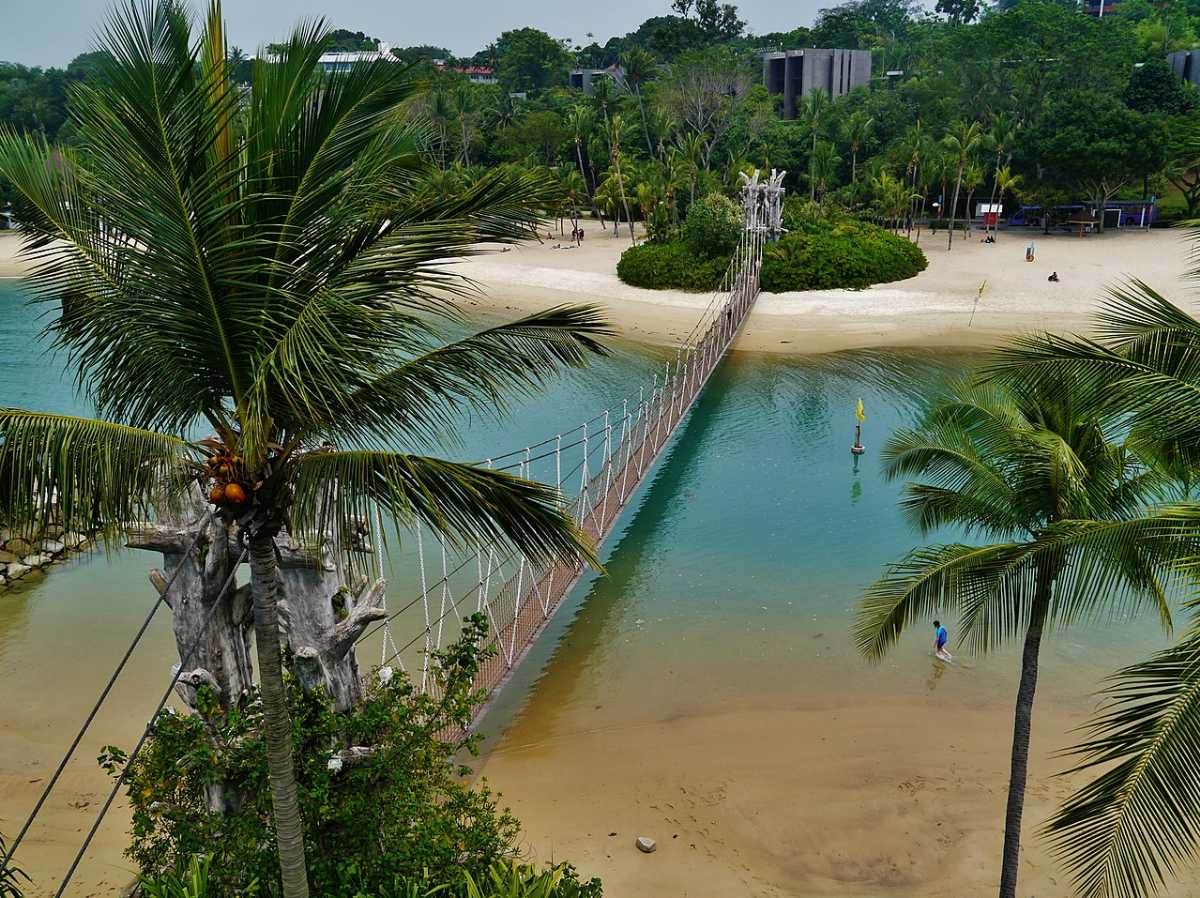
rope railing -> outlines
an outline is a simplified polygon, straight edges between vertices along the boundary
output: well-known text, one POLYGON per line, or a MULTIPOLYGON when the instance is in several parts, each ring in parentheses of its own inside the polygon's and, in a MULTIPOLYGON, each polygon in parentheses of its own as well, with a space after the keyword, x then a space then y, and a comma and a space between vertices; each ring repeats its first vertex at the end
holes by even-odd
MULTIPOLYGON (((743 178, 744 228, 726 271, 696 323, 664 366, 639 392, 567 431, 487 459, 487 465, 555 485, 566 511, 595 546, 600 546, 657 460, 738 334, 758 295, 763 249, 768 237, 779 234, 779 205, 782 199, 781 173, 763 184, 756 175, 743 178)), ((421 594, 404 604, 371 632, 385 631, 384 664, 403 663, 406 651, 419 652, 420 669, 411 675, 424 691, 437 692, 437 679, 432 673, 433 654, 457 636, 464 615, 473 611, 487 615, 495 651, 485 659, 474 683, 491 697, 516 669, 586 569, 576 555, 536 563, 504 544, 477 545, 454 564, 446 540, 418 530, 416 536, 421 594), (389 632, 393 622, 420 604, 422 612, 409 621, 411 635, 399 647, 389 632), (425 542, 432 537, 434 549, 427 558, 425 542)))

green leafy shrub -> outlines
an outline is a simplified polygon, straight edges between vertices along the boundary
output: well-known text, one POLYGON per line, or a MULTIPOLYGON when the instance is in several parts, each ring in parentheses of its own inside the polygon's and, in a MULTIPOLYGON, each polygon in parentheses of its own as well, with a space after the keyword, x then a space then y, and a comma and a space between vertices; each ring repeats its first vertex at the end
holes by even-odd
POLYGON ((862 288, 873 284, 901 280, 914 276, 926 267, 927 261, 922 251, 913 243, 870 223, 847 218, 832 224, 790 232, 775 244, 766 247, 760 282, 763 291, 780 292, 840 288, 862 288))
POLYGON ((710 194, 699 199, 688 208, 681 230, 682 240, 695 255, 705 259, 729 258, 736 246, 742 230, 742 213, 731 200, 720 194, 710 194))
POLYGON ((702 292, 714 289, 728 266, 729 254, 718 258, 706 258, 696 253, 685 243, 678 241, 664 244, 648 243, 626 249, 618 262, 617 273, 622 282, 649 289, 677 289, 702 292))
MULTIPOLYGON (((23 891, 22 882, 29 884, 30 878, 12 862, 0 869, 0 898, 23 898, 23 891)), ((4 837, 0 833, 0 858, 7 857, 8 849, 4 837)))
MULTIPOLYGON (((419 691, 402 671, 372 678, 363 702, 348 713, 336 713, 323 691, 307 692, 292 680, 288 685, 296 770, 305 829, 309 877, 313 895, 377 895, 396 882, 427 875, 436 883, 460 882, 463 870, 481 875, 515 848, 518 824, 485 785, 472 788, 461 779, 470 771, 453 760, 460 749, 475 750, 477 737, 445 735, 464 732, 473 708, 483 697, 471 684, 486 651, 487 618, 478 614, 468 619, 461 639, 439 654, 431 667, 439 680, 438 699, 419 691), (365 745, 371 752, 336 759, 333 752, 365 745)), ((258 880, 258 895, 270 898, 280 892, 260 703, 253 694, 225 713, 211 694, 203 690, 197 715, 162 714, 127 776, 127 793, 132 811, 132 845, 127 852, 145 875, 189 877, 194 854, 211 854, 206 886, 211 895, 241 895, 247 884, 258 880), (212 812, 213 793, 223 809, 212 812)), ((126 768, 126 756, 109 746, 100 761, 115 776, 126 768)))
MULTIPOLYGON (((376 893, 353 889, 325 898, 462 898, 602 898, 602 885, 598 878, 583 883, 571 864, 559 864, 540 869, 508 859, 494 862, 487 870, 475 875, 465 869, 451 881, 437 882, 426 869, 419 877, 405 879, 397 877, 391 886, 383 885, 376 893)), ((212 855, 192 856, 185 874, 167 873, 140 879, 140 889, 145 898, 217 898, 220 894, 210 879, 212 855)), ((255 880, 249 886, 234 893, 235 898, 256 898, 259 884, 255 880)))

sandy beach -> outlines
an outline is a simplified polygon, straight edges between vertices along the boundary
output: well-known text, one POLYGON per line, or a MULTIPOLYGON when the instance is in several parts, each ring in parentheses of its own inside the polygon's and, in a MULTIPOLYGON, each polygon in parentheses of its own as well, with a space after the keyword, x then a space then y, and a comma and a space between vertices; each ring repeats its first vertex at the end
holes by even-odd
MULTIPOLYGON (((736 349, 770 353, 804 354, 873 347, 988 347, 1012 335, 1038 330, 1084 332, 1108 288, 1136 275, 1169 296, 1184 299, 1189 286, 1179 281, 1189 268, 1189 245, 1184 232, 1171 229, 1142 232, 1114 232, 1086 237, 1001 232, 997 244, 982 244, 977 238, 958 242, 948 253, 943 236, 923 234, 920 245, 929 258, 929 267, 915 278, 860 290, 832 290, 762 295, 737 342, 736 349), (1023 261, 1028 240, 1036 240, 1036 262, 1023 261), (971 314, 981 284, 987 282, 973 320, 971 314), (1056 270, 1060 282, 1046 281, 1056 270)), ((689 331, 708 301, 707 294, 644 290, 623 284, 615 274, 617 259, 630 242, 592 226, 583 245, 572 249, 564 237, 504 250, 489 247, 457 266, 479 289, 466 303, 503 314, 522 314, 566 303, 594 303, 604 308, 614 328, 626 338, 669 346, 689 331)), ((0 233, 0 278, 17 278, 23 273, 16 234, 0 233)))
MULTIPOLYGON (((1085 330, 1107 288, 1135 274, 1168 295, 1182 297, 1186 288, 1178 279, 1188 270, 1188 245, 1181 231, 1158 230, 1146 232, 1114 232, 1086 237, 1035 234, 1036 262, 1023 261, 1028 234, 1002 232, 996 245, 963 240, 947 253, 944 236, 922 235, 921 246, 929 258, 928 269, 911 279, 857 291, 837 290, 762 295, 737 342, 737 350, 803 354, 869 347, 986 347, 1014 334, 1043 329, 1061 332, 1085 330), (981 283, 987 284, 972 323, 971 311, 981 283), (1059 283, 1046 280, 1056 270, 1059 283)), ((709 297, 678 291, 650 291, 624 285, 615 275, 616 260, 629 243, 592 229, 579 249, 554 249, 570 241, 554 240, 474 257, 461 267, 484 291, 475 301, 503 312, 534 311, 565 302, 597 303, 606 309, 614 326, 626 337, 669 346, 690 329, 709 297)))

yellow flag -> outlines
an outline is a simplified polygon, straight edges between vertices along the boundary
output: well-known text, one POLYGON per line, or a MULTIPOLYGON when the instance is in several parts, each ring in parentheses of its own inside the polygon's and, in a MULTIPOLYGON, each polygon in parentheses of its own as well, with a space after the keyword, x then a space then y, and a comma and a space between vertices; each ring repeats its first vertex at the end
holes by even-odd
POLYGON ((857 421, 861 424, 865 419, 865 415, 863 402, 861 398, 859 398, 856 403, 855 414, 857 421))

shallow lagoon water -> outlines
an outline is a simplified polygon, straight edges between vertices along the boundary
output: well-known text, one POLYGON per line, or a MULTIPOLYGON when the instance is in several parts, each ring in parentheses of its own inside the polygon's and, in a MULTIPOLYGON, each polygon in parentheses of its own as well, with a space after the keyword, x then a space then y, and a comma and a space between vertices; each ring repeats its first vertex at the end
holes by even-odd
MULTIPOLYGON (((884 664, 873 668, 857 657, 848 632, 857 593, 889 562, 921 542, 896 508, 900 486, 881 477, 876 451, 893 429, 912 420, 910 403, 886 385, 831 374, 818 363, 734 353, 718 372, 605 548, 606 575, 586 577, 486 719, 485 772, 534 823, 529 847, 544 854, 547 809, 514 792, 529 783, 512 759, 533 745, 547 776, 577 777, 580 802, 606 771, 582 769, 553 748, 583 733, 656 726, 731 711, 777 715, 780 708, 837 715, 837 708, 929 703, 949 721, 985 707, 1001 722, 1015 686, 1015 652, 964 662, 948 670, 931 665, 924 632, 907 637, 884 664), (851 458, 854 400, 865 399, 867 456, 851 458)), ((14 831, 154 596, 144 576, 158 556, 116 549, 85 554, 0 596, 0 830, 14 831)), ((105 779, 92 760, 104 743, 132 744, 157 698, 174 655, 165 616, 150 632, 22 852, 40 893, 51 887, 103 795, 105 779)), ((505 420, 471 420, 453 456, 476 459, 541 438, 634 391, 663 362, 659 353, 621 344, 611 358, 557 380, 543 396, 515 402, 505 420)), ((1113 626, 1087 625, 1046 641, 1041 702, 1079 716, 1091 708, 1098 678, 1164 641, 1154 621, 1145 619, 1113 626)), ((40 309, 27 307, 14 287, 0 282, 0 404, 87 413, 60 365, 38 337, 40 309)), ((81 881, 98 895, 127 883, 122 814, 113 814, 81 871, 81 881)), ((389 561, 390 602, 412 597, 418 582, 410 551, 389 561)), ((784 870, 761 887, 821 893, 823 879, 784 870)), ((675 751, 674 766, 686 773, 690 760, 675 742, 630 738, 631 751, 675 751)), ((944 732, 917 729, 904 744, 916 752, 944 749, 944 732)), ((582 843, 568 843, 574 852, 604 871, 612 859, 582 843)), ((631 782, 613 764, 626 786, 656 801, 654 784, 631 782)), ((1049 733, 1045 753, 1068 742, 1065 727, 1049 733)), ((378 640, 363 644, 364 665, 379 662, 378 640)), ((884 884, 868 865, 860 880, 872 890, 884 884)), ((658 873, 691 860, 664 857, 658 873)), ((418 622, 407 615, 397 623, 397 635, 418 622)), ((748 733, 744 755, 753 759, 757 749, 748 733)), ((627 895, 618 873, 611 895, 627 895)), ((713 864, 732 864, 716 851, 713 864)), ((572 779, 558 785, 570 797, 572 779)))

